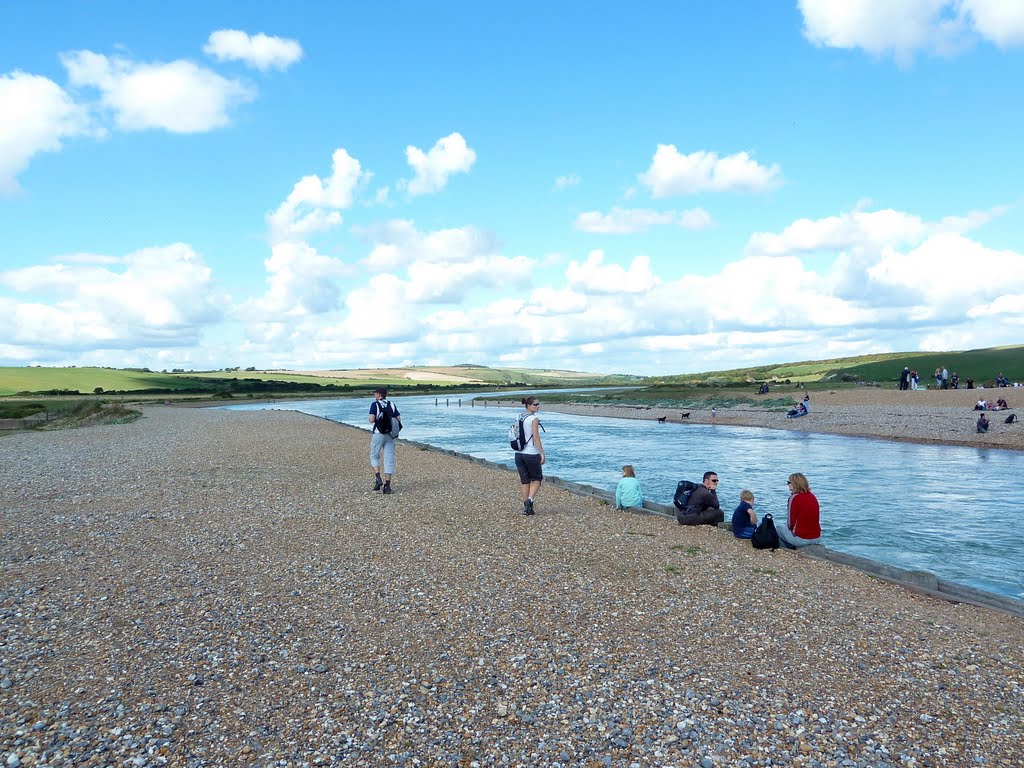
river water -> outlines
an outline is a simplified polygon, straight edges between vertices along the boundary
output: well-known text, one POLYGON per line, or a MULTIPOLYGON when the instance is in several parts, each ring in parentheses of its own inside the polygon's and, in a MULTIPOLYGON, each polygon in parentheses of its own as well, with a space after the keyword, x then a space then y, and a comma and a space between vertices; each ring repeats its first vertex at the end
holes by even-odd
MULTIPOLYGON (((544 412, 541 408, 547 474, 613 491, 620 477, 622 464, 634 464, 646 498, 669 505, 679 479, 699 481, 705 470, 715 470, 720 477, 719 498, 728 521, 743 489, 753 490, 757 515, 770 512, 778 519, 785 517, 788 474, 797 471, 805 473, 820 503, 824 544, 830 548, 903 568, 929 571, 944 579, 1024 599, 1024 559, 1020 543, 1024 518, 1019 479, 1024 473, 1024 453, 1005 450, 915 444, 747 427, 675 424, 544 412)), ((471 396, 454 397, 419 396, 393 399, 403 416, 405 438, 514 466, 506 431, 521 409, 471 406, 471 396)), ((341 399, 227 406, 232 409, 288 408, 368 429, 369 399, 341 399)), ((517 507, 518 484, 509 478, 509 507, 517 507)), ((543 511, 543 490, 537 508, 543 511)))

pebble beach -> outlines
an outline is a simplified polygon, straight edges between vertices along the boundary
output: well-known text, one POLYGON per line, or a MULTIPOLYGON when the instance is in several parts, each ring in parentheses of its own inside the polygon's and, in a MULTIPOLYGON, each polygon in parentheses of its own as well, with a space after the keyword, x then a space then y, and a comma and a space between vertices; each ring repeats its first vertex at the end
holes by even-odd
MULTIPOLYGON (((1024 621, 996 611, 924 597, 844 567, 789 552, 760 552, 717 529, 681 527, 663 518, 618 511, 594 498, 543 487, 534 517, 523 517, 515 474, 399 442, 394 495, 371 492, 367 432, 295 412, 146 406, 136 422, 63 431, 16 433, 0 441, 0 766, 595 766, 832 766, 1021 766, 1024 753, 1024 621)), ((910 398, 874 407, 881 422, 890 423, 889 408, 907 421, 892 438, 972 442, 970 404, 938 402, 956 393, 885 393, 936 398, 921 407, 954 409, 919 426, 910 398)), ((860 411, 820 395, 811 414, 792 427, 842 432, 860 411)), ((780 415, 719 412, 715 423, 747 423, 780 415)), ((1018 449, 1024 444, 1001 429, 983 443, 1018 449)))

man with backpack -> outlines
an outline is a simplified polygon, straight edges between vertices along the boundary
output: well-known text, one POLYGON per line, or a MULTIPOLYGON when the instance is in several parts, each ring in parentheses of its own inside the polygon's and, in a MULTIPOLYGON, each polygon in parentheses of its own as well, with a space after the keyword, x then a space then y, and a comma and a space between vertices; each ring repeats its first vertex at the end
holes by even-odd
POLYGON ((690 495, 687 501, 687 506, 677 516, 677 522, 681 525, 716 525, 724 520, 724 515, 717 496, 717 490, 719 479, 717 473, 713 471, 704 472, 702 484, 697 486, 690 495))
POLYGON ((373 425, 371 430, 370 461, 375 477, 373 491, 381 490, 385 494, 392 494, 391 480, 395 470, 395 459, 396 453, 395 442, 402 427, 399 410, 387 398, 388 391, 386 387, 381 386, 374 389, 374 402, 370 405, 368 421, 373 425), (381 465, 381 456, 383 456, 383 479, 380 471, 381 465))

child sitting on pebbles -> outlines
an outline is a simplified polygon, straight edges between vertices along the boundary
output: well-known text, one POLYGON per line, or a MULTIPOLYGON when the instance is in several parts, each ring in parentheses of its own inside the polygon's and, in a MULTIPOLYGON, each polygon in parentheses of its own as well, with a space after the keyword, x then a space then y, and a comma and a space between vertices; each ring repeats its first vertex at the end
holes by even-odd
POLYGON ((732 521, 732 530, 735 537, 739 539, 750 539, 757 526, 757 517, 753 509, 754 499, 753 493, 749 490, 743 489, 740 494, 740 502, 733 514, 732 521))

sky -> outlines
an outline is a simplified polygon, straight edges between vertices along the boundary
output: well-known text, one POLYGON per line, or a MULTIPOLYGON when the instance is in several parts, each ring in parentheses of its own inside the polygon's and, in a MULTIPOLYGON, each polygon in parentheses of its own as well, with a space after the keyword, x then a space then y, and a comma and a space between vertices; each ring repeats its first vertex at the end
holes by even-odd
POLYGON ((839 0, 459 3, 74 2, 0 0, 0 364, 212 369, 234 366, 293 370, 463 364, 657 375, 895 351, 956 350, 1024 343, 1024 5, 1020 0, 839 0))

